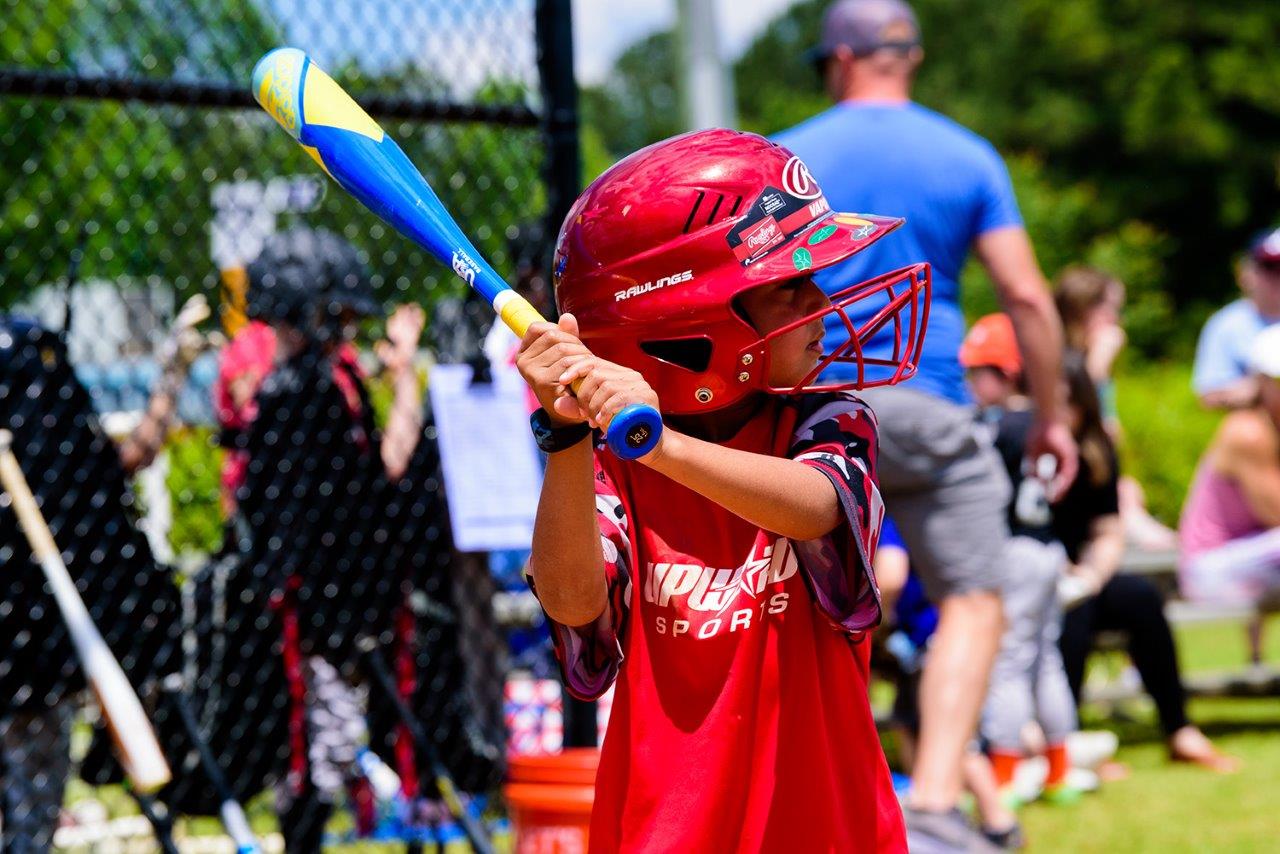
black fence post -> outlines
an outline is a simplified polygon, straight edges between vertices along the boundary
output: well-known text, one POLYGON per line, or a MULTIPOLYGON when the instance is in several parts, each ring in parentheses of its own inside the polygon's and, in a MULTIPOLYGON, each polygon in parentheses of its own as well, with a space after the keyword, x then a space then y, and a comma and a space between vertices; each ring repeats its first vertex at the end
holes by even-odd
POLYGON ((537 0, 535 15, 539 73, 544 104, 543 125, 546 143, 545 180, 548 192, 545 232, 551 241, 557 235, 561 224, 581 188, 581 165, 577 87, 574 75, 571 0, 537 0))
MULTIPOLYGON (((574 75, 571 0, 537 0, 535 15, 539 73, 544 104, 543 122, 546 139, 545 179, 548 191, 548 207, 545 233, 553 240, 580 189, 581 171, 577 85, 574 75)), ((597 745, 596 703, 578 701, 565 691, 563 695, 564 746, 569 747, 588 747, 597 745)))

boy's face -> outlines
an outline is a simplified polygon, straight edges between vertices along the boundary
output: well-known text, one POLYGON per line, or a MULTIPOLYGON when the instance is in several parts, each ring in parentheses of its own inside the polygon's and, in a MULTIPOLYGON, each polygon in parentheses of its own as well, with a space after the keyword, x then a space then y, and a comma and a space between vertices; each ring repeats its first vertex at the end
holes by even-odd
MULTIPOLYGON (((830 306, 830 301, 807 275, 749 290, 738 297, 738 306, 755 329, 762 336, 830 306)), ((778 337, 770 343, 768 384, 776 388, 787 388, 799 385, 817 365, 824 353, 823 348, 824 327, 822 318, 818 317, 778 337)))
POLYGON ((1003 407, 1015 391, 1015 384, 1001 369, 989 366, 980 366, 968 369, 968 381, 975 400, 980 408, 1003 407))

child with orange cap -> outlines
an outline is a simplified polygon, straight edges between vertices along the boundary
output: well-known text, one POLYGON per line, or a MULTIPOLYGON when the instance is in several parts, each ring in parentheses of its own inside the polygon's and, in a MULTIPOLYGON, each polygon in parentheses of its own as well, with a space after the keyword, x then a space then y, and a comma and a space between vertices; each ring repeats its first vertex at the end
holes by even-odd
POLYGON ((1023 434, 1032 414, 1021 394, 1021 362, 1012 324, 1006 314, 991 314, 978 320, 965 338, 958 355, 986 419, 996 427, 998 444, 1015 488, 1008 515, 1012 536, 1004 555, 1012 569, 1002 590, 1006 623, 981 720, 981 727, 998 783, 1011 801, 1014 774, 1024 753, 1022 735, 1025 725, 1035 720, 1044 732, 1049 770, 1042 797, 1055 803, 1078 800, 1080 791, 1068 785, 1067 737, 1076 727, 1076 709, 1057 643, 1063 617, 1057 589, 1068 562, 1064 547, 1054 538, 1045 486, 1053 478, 1052 460, 1023 460, 1023 447, 1011 449, 1000 437, 1023 434))

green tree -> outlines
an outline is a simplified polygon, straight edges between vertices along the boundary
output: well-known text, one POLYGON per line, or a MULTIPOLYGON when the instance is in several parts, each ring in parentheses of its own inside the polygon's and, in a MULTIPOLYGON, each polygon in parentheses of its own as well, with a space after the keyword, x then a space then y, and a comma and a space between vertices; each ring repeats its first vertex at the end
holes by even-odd
MULTIPOLYGON (((1127 323, 1136 350, 1149 356, 1187 352, 1205 312, 1235 294, 1230 264, 1251 232, 1280 219, 1280 54, 1280 3, 1241 4, 1222 0, 1020 0, 1006 4, 981 0, 915 0, 926 52, 914 95, 919 102, 956 119, 991 140, 1008 159, 1025 217, 1047 274, 1079 261, 1102 264, 1125 278, 1131 295, 1127 323)), ((829 0, 800 0, 772 21, 743 54, 734 69, 741 127, 769 135, 830 106, 804 52, 818 41, 821 18, 829 0)), ((647 60, 671 49, 670 33, 656 33, 622 54, 605 85, 583 92, 587 135, 617 157, 680 129, 671 65, 647 60)), ((978 269, 966 272, 974 309, 990 306, 978 269)))
POLYGON ((676 46, 672 31, 660 31, 638 41, 618 57, 607 80, 600 86, 582 88, 581 105, 584 124, 591 128, 591 135, 602 142, 607 151, 616 159, 651 143, 680 132, 683 127, 675 74, 676 46))
MULTIPOLYGON (((0 245, 4 246, 0 304, 9 303, 34 287, 62 276, 82 226, 87 238, 81 276, 120 279, 158 277, 187 292, 202 278, 210 284, 206 223, 210 217, 210 182, 245 163, 273 154, 231 114, 105 100, 0 98, 0 170, 12 179, 0 191, 0 245)), ((11 4, 0 30, 0 66, 72 73, 90 76, 191 77, 191 68, 199 68, 206 79, 248 79, 253 61, 277 41, 277 35, 250 5, 212 0, 120 0, 99 4, 55 0, 41 4, 11 4)))

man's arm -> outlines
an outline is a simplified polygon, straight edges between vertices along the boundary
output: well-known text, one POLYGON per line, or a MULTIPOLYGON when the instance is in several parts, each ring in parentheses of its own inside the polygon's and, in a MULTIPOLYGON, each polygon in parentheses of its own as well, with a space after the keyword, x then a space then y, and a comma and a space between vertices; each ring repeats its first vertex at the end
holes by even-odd
POLYGON ((1280 439, 1268 418, 1256 412, 1246 411, 1232 414, 1222 426, 1220 450, 1217 462, 1220 471, 1235 480, 1240 487, 1249 508, 1257 520, 1267 527, 1280 527, 1280 439))
POLYGON ((119 447, 121 463, 127 473, 132 474, 151 465, 162 449, 175 414, 177 396, 184 384, 191 364, 204 346, 204 338, 194 327, 209 316, 210 311, 203 295, 197 294, 185 302, 174 321, 168 337, 160 349, 161 377, 151 395, 142 421, 134 431, 119 447))
POLYGON ((1255 377, 1246 377, 1219 387, 1198 393, 1199 400, 1202 406, 1209 409, 1240 409, 1249 407, 1256 403, 1259 392, 1257 381, 1255 377))
POLYGON ((168 373, 164 374, 150 397, 142 420, 132 433, 120 443, 118 450, 121 463, 126 473, 131 475, 151 465, 162 450, 176 410, 176 396, 185 372, 174 377, 168 373))
POLYGON ((1025 229, 1020 226, 1008 226, 983 233, 975 242, 976 254, 990 275, 1002 304, 1011 318, 1021 351, 1028 388, 1034 403, 1036 420, 1028 437, 1027 456, 1034 458, 1044 453, 1052 454, 1058 462, 1054 493, 1059 494, 1074 480, 1078 464, 1076 444, 1065 424, 1065 415, 1059 404, 1058 387, 1061 380, 1062 328, 1046 282, 1040 270, 1025 229))

